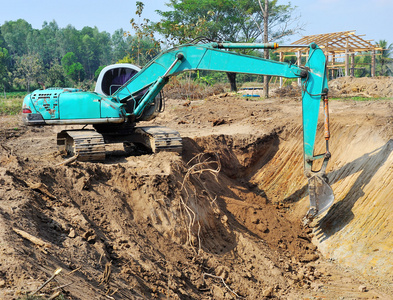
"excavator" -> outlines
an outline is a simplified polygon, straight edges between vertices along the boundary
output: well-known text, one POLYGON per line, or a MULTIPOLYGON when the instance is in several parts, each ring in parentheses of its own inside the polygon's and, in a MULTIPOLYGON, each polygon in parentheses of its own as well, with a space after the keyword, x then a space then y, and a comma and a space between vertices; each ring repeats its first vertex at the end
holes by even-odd
POLYGON ((82 161, 105 161, 105 144, 120 143, 127 145, 142 145, 149 148, 152 152, 165 151, 182 152, 182 139, 179 133, 175 130, 159 126, 137 126, 138 122, 152 119, 162 110, 163 104, 162 90, 170 77, 186 71, 202 70, 243 73, 301 79, 302 93, 303 141, 304 172, 308 182, 310 207, 304 219, 312 220, 330 207, 334 200, 333 192, 327 181, 326 168, 331 156, 328 143, 330 135, 329 127, 328 92, 326 72, 326 58, 320 47, 314 43, 307 45, 290 45, 290 47, 308 47, 309 56, 304 66, 298 66, 290 63, 280 62, 239 53, 231 50, 238 49, 275 49, 289 46, 280 46, 276 43, 247 43, 212 42, 200 44, 185 44, 163 51, 143 68, 122 66, 102 70, 98 80, 95 93, 73 88, 52 88, 36 90, 24 98, 22 110, 22 117, 24 124, 33 126, 52 125, 84 125, 82 129, 63 130, 57 134, 57 144, 60 151, 64 151, 82 161), (314 152, 319 112, 322 102, 324 107, 324 113, 326 152, 315 156, 314 152), (319 170, 314 170, 313 166, 318 159, 319 170), (85 129, 86 125, 92 125, 93 129, 85 129))

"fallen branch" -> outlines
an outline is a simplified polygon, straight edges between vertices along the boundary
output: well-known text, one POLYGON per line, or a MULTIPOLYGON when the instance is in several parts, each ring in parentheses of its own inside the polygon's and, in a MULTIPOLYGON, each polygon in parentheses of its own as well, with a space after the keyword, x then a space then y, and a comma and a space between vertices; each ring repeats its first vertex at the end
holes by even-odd
POLYGON ((81 267, 79 267, 75 269, 66 274, 67 276, 72 274, 81 269, 81 267))
POLYGON ((35 244, 39 246, 46 247, 48 248, 51 247, 51 244, 44 241, 26 232, 16 228, 12 228, 15 232, 24 238, 35 244))
POLYGON ((5 145, 3 145, 2 143, 0 144, 4 150, 11 153, 12 156, 12 149, 9 147, 5 145))
POLYGON ((48 298, 48 300, 52 300, 59 296, 60 295, 60 291, 58 291, 54 293, 48 298))
POLYGON ((107 262, 105 266, 104 273, 103 273, 101 278, 100 281, 99 285, 104 284, 104 283, 107 284, 109 283, 111 272, 111 263, 109 262, 107 262))
POLYGON ((203 280, 205 280, 205 276, 208 276, 213 278, 220 279, 226 288, 233 294, 237 297, 240 298, 244 299, 244 297, 240 296, 229 287, 225 282, 223 278, 224 277, 214 275, 207 273, 203 273, 203 280))
POLYGON ((71 163, 77 160, 77 159, 79 155, 80 154, 77 154, 75 155, 70 158, 69 158, 62 162, 55 165, 56 166, 66 165, 71 163))
POLYGON ((62 270, 62 268, 57 268, 59 269, 56 269, 53 275, 45 282, 35 291, 30 295, 34 295, 38 292, 44 287, 58 275, 62 270))
POLYGON ((34 183, 26 181, 27 186, 32 189, 40 192, 46 195, 50 198, 54 200, 58 199, 54 195, 50 193, 48 188, 45 184, 41 183, 34 183))

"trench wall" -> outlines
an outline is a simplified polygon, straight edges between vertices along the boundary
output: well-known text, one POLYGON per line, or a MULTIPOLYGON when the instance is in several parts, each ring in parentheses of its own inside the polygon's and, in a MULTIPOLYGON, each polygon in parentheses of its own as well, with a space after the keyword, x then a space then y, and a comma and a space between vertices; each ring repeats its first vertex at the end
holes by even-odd
MULTIPOLYGON (((366 122, 350 125, 338 122, 334 122, 331 129, 332 137, 330 144, 332 155, 328 168, 328 176, 335 195, 335 202, 329 210, 313 222, 314 237, 313 241, 325 257, 333 259, 340 263, 354 268, 369 276, 389 278, 393 276, 393 213, 391 209, 393 202, 393 142, 382 127, 369 126, 366 122)), ((302 163, 302 132, 300 127, 281 134, 278 149, 273 158, 252 176, 251 181, 257 184, 260 189, 264 191, 270 201, 289 203, 289 209, 293 218, 302 218, 308 209, 308 199, 307 182, 303 174, 302 163)))

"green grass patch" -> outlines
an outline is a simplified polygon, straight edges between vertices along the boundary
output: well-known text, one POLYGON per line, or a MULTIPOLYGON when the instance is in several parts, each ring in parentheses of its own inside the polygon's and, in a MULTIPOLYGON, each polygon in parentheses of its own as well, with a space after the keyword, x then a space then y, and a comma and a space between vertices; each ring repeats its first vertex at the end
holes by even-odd
MULTIPOLYGON (((6 94, 6 98, 8 99, 19 98, 23 98, 29 93, 25 91, 18 91, 16 92, 7 92, 6 94)), ((0 94, 0 99, 1 99, 5 98, 3 93, 0 94)))
POLYGON ((12 98, 7 96, 7 98, 0 97, 0 115, 16 115, 20 113, 21 113, 22 109, 23 97, 16 97, 12 98))
POLYGON ((393 97, 385 97, 379 98, 367 97, 356 96, 352 97, 333 97, 328 99, 330 100, 347 101, 372 101, 389 100, 393 100, 393 97))

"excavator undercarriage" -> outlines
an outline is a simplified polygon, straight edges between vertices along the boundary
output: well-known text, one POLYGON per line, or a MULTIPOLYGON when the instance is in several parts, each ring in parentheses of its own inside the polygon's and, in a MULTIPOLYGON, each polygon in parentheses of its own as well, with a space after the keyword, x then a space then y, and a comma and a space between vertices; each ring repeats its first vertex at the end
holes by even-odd
POLYGON ((101 161, 105 160, 105 144, 123 143, 126 149, 131 144, 136 146, 140 145, 149 151, 155 153, 162 151, 168 151, 181 153, 182 149, 182 139, 179 133, 175 130, 161 126, 147 126, 143 127, 134 127, 127 132, 119 133, 114 134, 108 131, 102 133, 94 130, 63 130, 57 134, 57 143, 59 151, 67 154, 73 156, 77 155, 78 161, 101 161))

